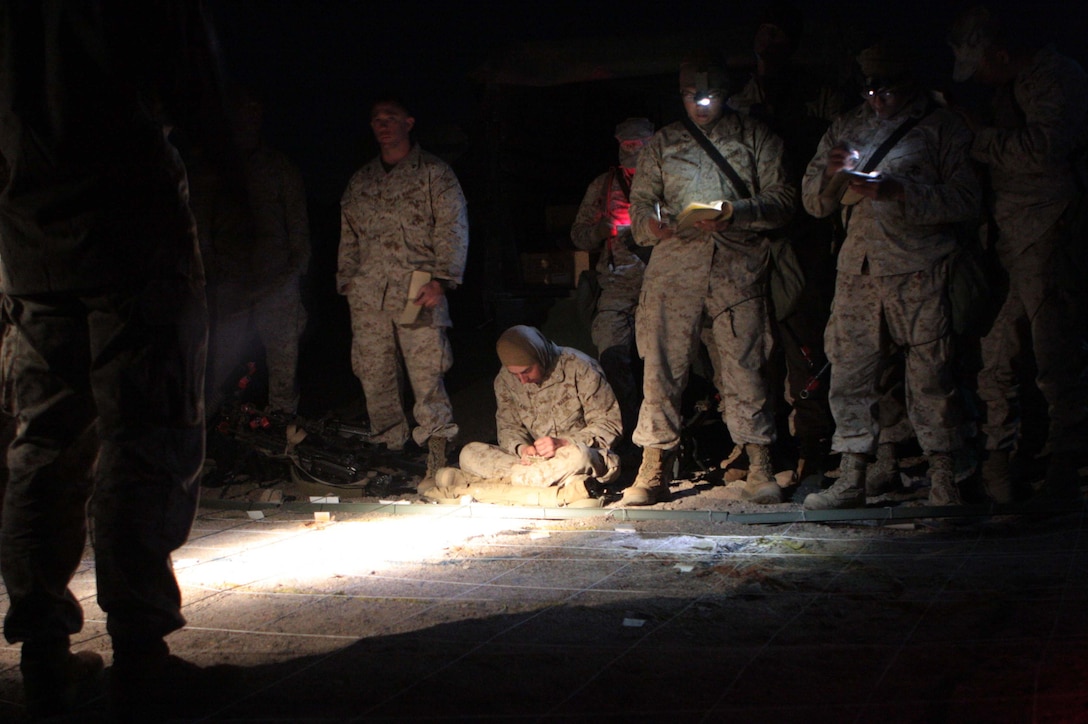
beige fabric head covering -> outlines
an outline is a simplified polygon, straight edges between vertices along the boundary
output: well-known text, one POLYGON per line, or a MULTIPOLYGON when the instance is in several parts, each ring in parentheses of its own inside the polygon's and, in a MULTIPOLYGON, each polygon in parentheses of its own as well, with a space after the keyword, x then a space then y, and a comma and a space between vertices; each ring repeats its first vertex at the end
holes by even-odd
POLYGON ((550 369, 558 354, 557 347, 536 328, 524 325, 518 325, 505 330, 496 343, 496 350, 502 364, 507 367, 516 366, 516 367, 538 365, 546 371, 550 369))

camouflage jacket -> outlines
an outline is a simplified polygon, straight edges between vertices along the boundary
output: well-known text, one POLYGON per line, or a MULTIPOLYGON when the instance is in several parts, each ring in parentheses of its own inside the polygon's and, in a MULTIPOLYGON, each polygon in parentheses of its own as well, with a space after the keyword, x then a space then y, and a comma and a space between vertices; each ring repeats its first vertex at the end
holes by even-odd
POLYGON ((593 448, 608 449, 619 439, 622 429, 620 410, 617 400, 598 362, 576 349, 557 346, 544 380, 539 384, 524 384, 503 367, 493 383, 497 405, 496 422, 499 448, 518 455, 518 446, 530 444, 544 436, 561 438, 593 448))
POLYGON ((268 284, 283 283, 306 272, 311 253, 307 206, 305 190, 300 172, 282 153, 265 147, 260 147, 247 154, 244 160, 256 239, 253 267, 268 284))
POLYGON ((762 122, 729 112, 705 133, 748 186, 752 197, 743 199, 710 156, 692 137, 682 122, 673 123, 658 131, 641 152, 632 188, 630 214, 637 244, 655 247, 644 279, 643 294, 662 292, 671 295, 688 292, 702 298, 711 284, 711 268, 726 269, 730 278, 714 280, 729 288, 727 304, 738 302, 755 294, 765 293, 769 245, 766 233, 787 224, 795 211, 796 194, 783 163, 783 142, 762 122), (677 214, 692 202, 706 203, 726 199, 734 205, 733 223, 726 232, 712 234, 691 229, 660 242, 649 231, 649 221, 656 215, 655 203, 660 204, 662 216, 677 214), (716 252, 729 256, 727 264, 712 265, 716 252))
MULTIPOLYGON (((445 280, 455 285, 462 282, 469 241, 466 203, 459 183, 451 168, 443 161, 415 145, 409 154, 387 173, 377 157, 353 175, 341 200, 341 232, 336 287, 342 292, 349 281, 353 287, 352 299, 368 309, 397 311, 405 306, 412 271, 428 271, 434 279, 445 280)), ((449 325, 448 304, 444 299, 434 311, 434 323, 449 325)))
POLYGON ((996 126, 981 128, 974 139, 970 156, 988 166, 994 193, 992 212, 999 230, 998 248, 1003 256, 1017 254, 1046 233, 1079 192, 1072 161, 1073 152, 1084 143, 1088 113, 1088 76, 1076 62, 1047 47, 1036 54, 1031 65, 1017 76, 1009 94, 999 95, 995 104, 997 112, 996 126))
POLYGON ((571 228, 571 240, 578 249, 601 252, 596 268, 603 295, 620 296, 637 301, 646 264, 630 249, 633 239, 630 227, 629 208, 630 203, 617 177, 623 170, 614 168, 598 177, 589 185, 571 228), (608 239, 599 239, 596 234, 597 225, 605 218, 611 218, 618 234, 608 239))
POLYGON ((823 218, 839 210, 847 227, 847 236, 839 253, 838 270, 860 274, 867 260, 869 272, 878 276, 903 274, 925 269, 949 255, 956 247, 955 224, 977 219, 982 199, 978 179, 968 160, 971 134, 959 116, 943 108, 933 108, 927 94, 921 94, 894 117, 881 121, 866 102, 836 119, 823 137, 802 181, 802 197, 805 209, 814 216, 823 218), (906 197, 902 200, 877 201, 865 199, 850 207, 841 205, 838 194, 828 194, 830 181, 823 176, 829 149, 842 141, 860 152, 859 168, 908 117, 922 118, 879 162, 874 170, 901 183, 906 197))

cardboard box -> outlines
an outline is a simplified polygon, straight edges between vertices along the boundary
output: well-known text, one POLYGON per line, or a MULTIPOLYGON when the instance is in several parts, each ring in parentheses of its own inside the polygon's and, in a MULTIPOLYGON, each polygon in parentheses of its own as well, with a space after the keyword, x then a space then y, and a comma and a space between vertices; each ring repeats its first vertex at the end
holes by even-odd
POLYGON ((536 285, 559 286, 572 288, 576 287, 580 273, 590 268, 589 252, 581 250, 567 250, 543 253, 523 253, 521 257, 522 279, 525 284, 536 285))

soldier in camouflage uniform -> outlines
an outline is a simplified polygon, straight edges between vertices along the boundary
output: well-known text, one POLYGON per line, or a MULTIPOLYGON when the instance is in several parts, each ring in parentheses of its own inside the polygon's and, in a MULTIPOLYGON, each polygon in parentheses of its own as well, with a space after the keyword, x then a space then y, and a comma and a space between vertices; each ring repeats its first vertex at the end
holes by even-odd
POLYGON ((978 393, 984 409, 981 429, 987 454, 981 472, 987 494, 1001 503, 1012 499, 1008 459, 1018 440, 1019 418, 1016 403, 1017 376, 1012 362, 1028 344, 1036 364, 1036 383, 1048 403, 1050 459, 1043 493, 1068 499, 1079 494, 1076 455, 1088 440, 1088 392, 1084 380, 1083 329, 1084 241, 1084 191, 1077 179, 1076 152, 1083 149, 1088 113, 1088 77, 1079 64, 1049 46, 1041 49, 1023 47, 984 8, 974 8, 957 20, 949 39, 956 55, 954 80, 970 79, 1001 88, 995 97, 995 115, 990 126, 973 122, 976 133, 970 156, 987 167, 993 192, 991 212, 998 231, 996 247, 999 260, 1009 277, 996 320, 981 341, 982 369, 978 377, 978 393), (1022 338, 1026 328, 1031 342, 1022 338))
POLYGON ((456 497, 467 494, 480 501, 549 505, 571 505, 590 498, 586 482, 591 477, 602 483, 612 482, 619 474, 619 457, 611 450, 621 435, 621 417, 618 403, 599 364, 576 349, 557 346, 532 327, 518 325, 505 331, 495 346, 503 367, 494 381, 498 446, 475 442, 465 445, 460 455, 460 470, 445 468, 437 474, 438 497, 456 497))
POLYGON ((930 459, 930 504, 955 504, 959 499, 953 475, 951 454, 961 443, 953 411, 954 388, 951 365, 951 325, 947 286, 949 257, 957 246, 954 225, 977 217, 980 201, 979 183, 967 160, 971 135, 955 113, 935 106, 912 77, 906 55, 887 43, 866 49, 858 58, 866 81, 866 103, 836 119, 823 138, 803 180, 802 196, 806 211, 820 218, 840 211, 848 234, 839 255, 835 296, 825 342, 831 369, 830 401, 836 425, 832 449, 842 453, 842 476, 829 490, 807 496, 803 505, 809 509, 842 508, 865 503, 865 464, 877 445, 878 368, 883 352, 883 337, 906 349, 906 395, 908 414, 918 439, 930 459), (903 123, 914 123, 877 165, 878 178, 851 182, 847 191, 857 204, 844 207, 841 186, 848 178, 842 171, 864 163, 903 123))
POLYGON ((462 189, 450 166, 409 140, 415 120, 401 100, 382 98, 371 109, 371 126, 382 153, 353 175, 341 200, 341 235, 336 289, 347 297, 352 315, 352 368, 362 384, 374 440, 400 450, 408 440, 409 428, 401 393, 402 361, 415 397, 413 415, 417 426, 410 432, 416 444, 429 446, 427 479, 446 463, 446 446, 458 432, 443 377, 452 365, 452 352, 446 330, 451 324, 446 292, 461 284, 469 245, 467 211, 462 189), (425 273, 430 278, 410 300, 409 290, 414 271, 425 273), (401 319, 408 304, 419 309, 413 320, 401 319))
POLYGON ((0 5, 0 154, 11 164, 11 178, 0 196, 0 269, 10 330, 3 341, 5 403, 17 418, 16 436, 7 452, 8 480, 0 529, 0 563, 8 596, 3 632, 9 642, 22 642, 20 665, 30 718, 68 717, 76 703, 72 696, 102 671, 102 658, 92 652, 71 653, 69 638, 83 628, 83 611, 67 586, 82 560, 91 518, 99 601, 113 646, 111 694, 115 711, 142 721, 166 712, 187 717, 175 704, 179 690, 191 701, 213 680, 193 676, 197 668, 172 656, 163 637, 185 625, 170 555, 186 541, 196 509, 204 449, 203 388, 207 325, 203 275, 183 165, 163 132, 167 120, 195 132, 200 120, 184 102, 192 91, 216 93, 198 70, 214 67, 198 6, 192 2, 131 3, 38 1, 0 5))
POLYGON ((617 125, 615 135, 619 145, 619 165, 598 176, 588 187, 571 229, 571 241, 580 249, 601 252, 596 269, 600 286, 600 293, 591 331, 600 362, 621 406, 624 434, 629 436, 636 423, 641 395, 641 383, 635 366, 634 323, 648 249, 635 246, 631 231, 629 211, 631 186, 639 153, 654 131, 653 124, 646 118, 630 118, 617 125))
MULTIPOLYGON (((311 252, 306 195, 301 173, 286 156, 263 143, 260 134, 264 105, 250 94, 244 92, 238 100, 235 116, 236 136, 241 152, 253 222, 254 239, 251 268, 256 280, 255 299, 247 321, 253 326, 264 348, 268 375, 268 408, 293 416, 298 407, 297 365, 300 339, 307 320, 301 297, 301 282, 308 268, 311 252)), ((220 326, 216 340, 228 344, 230 336, 245 335, 250 329, 225 329, 220 326)))
POLYGON ((783 164, 783 142, 760 121, 724 112, 725 77, 721 67, 705 57, 686 60, 680 70, 680 88, 687 117, 727 159, 753 195, 746 199, 681 121, 660 129, 642 151, 632 189, 630 214, 637 243, 654 247, 643 283, 636 326, 637 345, 644 362, 644 398, 633 440, 643 448, 643 460, 636 480, 625 493, 621 505, 650 505, 666 497, 680 438, 681 398, 698 345, 704 315, 709 317, 719 360, 717 379, 724 419, 733 440, 745 445, 752 462, 747 481, 737 481, 734 491, 738 498, 760 502, 779 502, 781 493, 771 471, 769 447, 776 435, 765 370, 772 343, 768 315, 769 230, 785 225, 793 214, 796 195, 783 164), (689 203, 709 203, 723 201, 718 219, 697 221, 693 228, 679 230, 674 219, 689 203))

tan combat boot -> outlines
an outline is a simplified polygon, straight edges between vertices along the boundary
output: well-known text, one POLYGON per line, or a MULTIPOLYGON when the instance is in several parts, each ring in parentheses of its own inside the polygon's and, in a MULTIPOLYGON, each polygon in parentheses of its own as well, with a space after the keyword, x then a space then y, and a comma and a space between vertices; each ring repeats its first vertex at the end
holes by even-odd
POLYGON ((1010 452, 1006 450, 992 450, 987 452, 981 467, 981 476, 984 493, 994 502, 1001 504, 1012 502, 1013 498, 1010 469, 1010 452))
POLYGON ((866 455, 855 453, 843 453, 840 468, 840 477, 831 487, 822 492, 809 494, 803 502, 804 509, 811 510, 839 509, 865 506, 865 475, 867 464, 866 455))
POLYGON ((672 469, 677 453, 676 449, 666 450, 655 448, 644 448, 642 462, 635 480, 625 491, 618 505, 623 506, 647 506, 666 500, 669 494, 669 486, 672 476, 672 469))
POLYGON ((930 490, 927 505, 932 506, 943 506, 962 505, 962 500, 955 481, 952 453, 930 453, 928 457, 929 465, 930 490))
POLYGON ((449 438, 437 436, 433 436, 428 439, 428 452, 426 473, 423 480, 433 479, 439 469, 447 466, 448 462, 447 458, 449 443, 449 438))
POLYGON ((901 484, 899 467, 895 443, 879 443, 875 461, 867 467, 865 479, 866 495, 874 497, 898 488, 901 484))
POLYGON ((782 488, 774 477, 769 446, 749 443, 744 446, 749 459, 749 468, 747 476, 744 480, 737 480, 728 485, 723 495, 724 499, 750 502, 761 504, 773 504, 782 502, 782 488))

